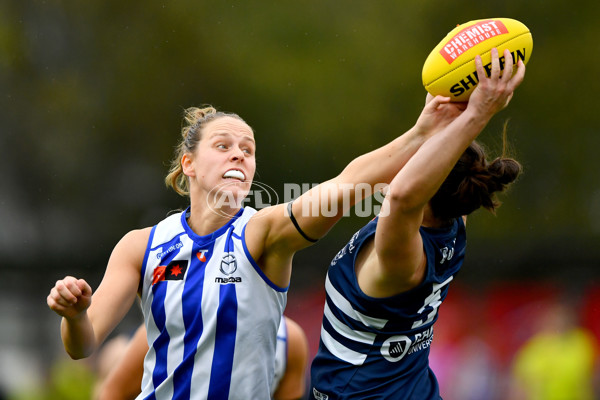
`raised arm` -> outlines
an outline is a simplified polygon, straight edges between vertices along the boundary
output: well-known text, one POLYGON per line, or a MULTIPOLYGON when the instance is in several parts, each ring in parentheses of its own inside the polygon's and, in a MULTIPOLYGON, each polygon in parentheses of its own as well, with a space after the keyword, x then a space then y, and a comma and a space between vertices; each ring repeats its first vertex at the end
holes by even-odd
MULTIPOLYGON (((424 108, 415 125, 409 130, 391 142, 377 149, 362 155, 351 161, 339 175, 313 188, 294 201, 292 210, 300 227, 309 237, 317 239, 325 235, 347 210, 371 194, 375 193, 376 185, 388 185, 396 174, 416 152, 424 142, 445 127, 463 111, 464 105, 450 102, 450 98, 440 96, 434 97, 428 94, 424 108)), ((306 241, 302 241, 298 245, 307 246, 306 241)), ((294 239, 299 235, 289 235, 294 239)))
POLYGON ((92 354, 121 320, 134 302, 140 280, 140 272, 146 245, 149 236, 150 228, 133 231, 124 236, 114 249, 109 260, 106 271, 101 283, 92 297, 92 288, 82 279, 67 277, 57 282, 47 298, 47 303, 50 308, 62 317, 61 326, 61 335, 65 349, 70 356, 75 359, 83 358, 92 354))
MULTIPOLYGON (((514 91, 524 79, 525 65, 519 60, 517 72, 513 75, 509 73, 501 75, 497 49, 492 50, 492 68, 490 77, 486 77, 480 57, 475 60, 477 71, 480 81, 472 95, 465 111, 444 129, 425 143, 406 164, 393 179, 383 205, 375 237, 376 262, 370 263, 370 274, 375 277, 381 288, 385 288, 386 282, 396 290, 403 287, 407 290, 419 283, 424 274, 425 258, 419 228, 422 223, 426 206, 440 187, 462 154, 495 114, 506 106, 512 97, 514 91)), ((505 71, 513 71, 512 57, 509 52, 505 50, 504 55, 506 62, 505 71)))
POLYGON ((283 204, 261 210, 249 223, 245 233, 249 250, 268 277, 281 286, 286 286, 289 281, 291 258, 295 252, 310 245, 310 239, 318 239, 325 235, 347 210, 365 197, 374 193, 377 184, 387 184, 426 140, 444 127, 464 110, 464 105, 450 102, 449 98, 438 96, 434 98, 429 95, 424 108, 415 126, 391 142, 375 150, 360 156, 350 162, 339 175, 309 190, 294 201, 292 205, 292 211, 297 227, 293 224, 288 212, 288 204, 283 204))

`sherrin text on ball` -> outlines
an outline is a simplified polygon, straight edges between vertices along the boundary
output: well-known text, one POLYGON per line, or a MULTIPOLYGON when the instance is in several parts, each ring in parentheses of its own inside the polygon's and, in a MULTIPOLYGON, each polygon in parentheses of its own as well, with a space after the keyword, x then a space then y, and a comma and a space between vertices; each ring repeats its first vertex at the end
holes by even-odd
MULTIPOLYGON (((434 48, 425 61, 422 72, 422 79, 425 89, 433 95, 441 95, 449 97, 455 102, 467 101, 478 82, 474 60, 475 56, 480 55, 487 74, 491 69, 491 49, 495 47, 502 56, 504 49, 509 49, 514 61, 513 73, 519 59, 526 64, 530 59, 533 47, 531 31, 522 22, 508 18, 490 18, 467 22, 459 25, 447 34, 445 38, 434 48)), ((504 57, 500 57, 500 61, 502 69, 504 65, 504 57)))

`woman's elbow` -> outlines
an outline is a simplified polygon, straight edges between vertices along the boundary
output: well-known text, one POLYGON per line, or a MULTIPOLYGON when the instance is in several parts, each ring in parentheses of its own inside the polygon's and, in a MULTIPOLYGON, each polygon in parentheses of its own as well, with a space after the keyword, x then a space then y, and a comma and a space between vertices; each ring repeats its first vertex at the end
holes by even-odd
POLYGON ((422 201, 418 195, 417 190, 410 185, 397 185, 394 187, 390 187, 390 189, 386 196, 386 198, 389 203, 392 210, 402 211, 411 210, 422 206, 422 201))

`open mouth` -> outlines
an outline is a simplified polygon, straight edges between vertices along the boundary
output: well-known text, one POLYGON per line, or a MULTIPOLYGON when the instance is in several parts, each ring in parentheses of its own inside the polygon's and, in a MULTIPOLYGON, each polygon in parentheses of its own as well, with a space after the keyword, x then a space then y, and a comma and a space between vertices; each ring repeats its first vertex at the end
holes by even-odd
POLYGON ((245 181, 245 176, 243 172, 239 170, 233 169, 226 171, 224 175, 223 174, 223 178, 231 178, 236 179, 243 182, 245 181))

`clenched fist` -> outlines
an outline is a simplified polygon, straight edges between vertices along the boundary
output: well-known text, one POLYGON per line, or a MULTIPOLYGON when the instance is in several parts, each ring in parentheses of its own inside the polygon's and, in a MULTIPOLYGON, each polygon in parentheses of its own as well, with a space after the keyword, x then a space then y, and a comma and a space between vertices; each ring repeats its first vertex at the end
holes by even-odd
POLYGON ((68 276, 63 279, 56 282, 55 286, 51 290, 47 298, 47 303, 49 307, 59 315, 68 319, 72 319, 76 318, 89 307, 91 303, 92 289, 85 280, 68 276))

